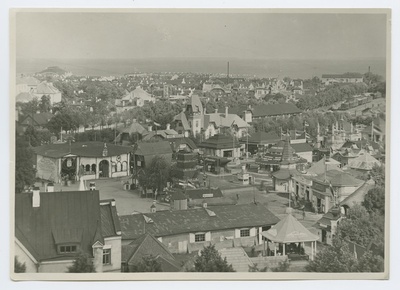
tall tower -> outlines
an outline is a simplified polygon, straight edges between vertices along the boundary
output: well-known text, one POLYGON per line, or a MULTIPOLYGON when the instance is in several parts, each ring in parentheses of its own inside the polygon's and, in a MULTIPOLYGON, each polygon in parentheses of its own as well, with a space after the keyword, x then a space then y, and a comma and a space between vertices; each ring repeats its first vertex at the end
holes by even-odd
POLYGON ((227 83, 229 83, 229 62, 227 62, 227 83))

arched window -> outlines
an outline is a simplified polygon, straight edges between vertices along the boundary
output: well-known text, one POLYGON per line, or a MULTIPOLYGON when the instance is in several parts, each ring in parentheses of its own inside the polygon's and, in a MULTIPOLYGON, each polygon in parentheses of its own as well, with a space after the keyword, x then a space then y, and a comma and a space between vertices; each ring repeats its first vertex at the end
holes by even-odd
POLYGON ((117 166, 118 171, 122 171, 122 165, 120 161, 119 163, 118 161, 117 166))
POLYGON ((91 168, 93 173, 96 173, 96 164, 92 164, 91 168))
POLYGON ((89 164, 85 166, 85 170, 86 172, 90 172, 90 168, 91 166, 89 164))
POLYGON ((122 171, 126 171, 127 169, 127 163, 125 160, 122 164, 122 171))
POLYGON ((111 165, 112 171, 112 172, 116 172, 117 170, 116 162, 112 162, 112 167, 111 165))

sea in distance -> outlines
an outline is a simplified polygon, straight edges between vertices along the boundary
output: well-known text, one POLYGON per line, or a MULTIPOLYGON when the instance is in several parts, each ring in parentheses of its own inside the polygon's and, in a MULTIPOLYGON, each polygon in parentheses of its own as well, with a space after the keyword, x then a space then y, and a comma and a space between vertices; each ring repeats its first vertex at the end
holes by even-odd
POLYGON ((266 77, 271 78, 282 77, 300 78, 304 79, 311 78, 315 76, 319 77, 323 74, 338 74, 348 72, 354 72, 363 73, 367 72, 369 67, 373 73, 381 75, 385 78, 386 66, 386 62, 385 58, 331 59, 238 59, 213 58, 151 58, 147 59, 16 59, 16 70, 17 74, 33 74, 41 71, 50 66, 57 66, 78 76, 118 76, 131 73, 138 73, 181 72, 185 73, 226 74, 228 60, 231 75, 244 75, 250 77, 266 77))

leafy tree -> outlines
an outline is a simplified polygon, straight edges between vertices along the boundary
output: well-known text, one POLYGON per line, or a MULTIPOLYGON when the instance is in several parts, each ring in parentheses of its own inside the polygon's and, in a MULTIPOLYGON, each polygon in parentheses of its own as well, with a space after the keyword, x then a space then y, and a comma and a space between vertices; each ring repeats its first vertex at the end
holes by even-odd
POLYGON ((34 155, 32 149, 30 148, 28 143, 20 138, 17 138, 16 142, 15 177, 15 189, 16 193, 20 193, 24 190, 25 186, 29 186, 33 184, 35 179, 35 170, 33 167, 33 159, 34 155))
POLYGON ((50 97, 45 95, 43 95, 39 104, 39 109, 41 113, 45 113, 50 111, 51 106, 50 97))
POLYGON ((196 258, 195 263, 194 271, 197 272, 234 272, 232 265, 227 262, 226 258, 222 259, 220 253, 216 250, 214 245, 210 245, 203 248, 200 255, 196 258))
POLYGON ((73 273, 92 273, 96 272, 95 269, 92 259, 90 258, 88 254, 82 253, 81 252, 75 261, 74 261, 72 266, 68 267, 68 271, 66 272, 73 273))
POLYGON ((142 187, 147 188, 152 188, 154 192, 157 189, 160 193, 167 184, 169 180, 170 172, 171 165, 170 165, 163 156, 156 155, 152 160, 149 166, 145 169, 144 173, 139 175, 139 183, 142 187))
POLYGON ((364 200, 362 204, 366 209, 369 213, 376 212, 381 215, 385 215, 385 188, 383 187, 375 187, 368 191, 368 192, 364 198, 364 200))
POLYGON ((372 180, 374 180, 376 185, 382 187, 386 186, 385 185, 385 165, 379 166, 375 164, 372 169, 370 173, 372 180))
POLYGON ((371 251, 367 251, 358 261, 357 271, 362 272, 383 272, 384 270, 384 259, 380 256, 378 255, 374 255, 371 251))
POLYGON ((333 240, 333 246, 326 247, 315 256, 314 260, 309 262, 305 269, 308 272, 330 272, 334 273, 347 272, 357 272, 357 261, 353 253, 350 252, 348 245, 336 236, 333 240))
POLYGON ((290 265, 288 261, 287 260, 283 262, 279 262, 278 266, 274 268, 271 269, 273 273, 274 272, 288 272, 289 268, 290 265))
POLYGON ((256 263, 252 266, 249 266, 249 272, 266 272, 268 271, 268 267, 266 266, 262 268, 261 267, 260 269, 256 263))
POLYGON ((130 272, 162 272, 161 264, 151 255, 150 256, 144 257, 143 256, 142 261, 131 267, 130 272))
POLYGON ((15 255, 14 262, 14 272, 17 273, 25 273, 26 271, 26 264, 24 263, 19 262, 18 258, 15 255))

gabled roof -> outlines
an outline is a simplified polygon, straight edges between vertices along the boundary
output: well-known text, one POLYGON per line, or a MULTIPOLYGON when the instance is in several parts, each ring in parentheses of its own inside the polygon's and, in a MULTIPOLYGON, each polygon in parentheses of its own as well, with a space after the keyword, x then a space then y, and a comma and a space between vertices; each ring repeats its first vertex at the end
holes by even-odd
POLYGON ((322 218, 318 220, 316 224, 313 226, 317 227, 321 224, 326 226, 329 227, 331 226, 331 221, 336 221, 342 218, 342 216, 340 212, 340 209, 335 209, 337 208, 333 209, 332 209, 322 216, 322 218))
POLYGON ((237 115, 235 114, 231 114, 225 115, 227 114, 214 113, 210 113, 212 114, 207 114, 204 116, 208 116, 209 119, 205 122, 204 127, 207 127, 208 122, 209 123, 213 123, 218 127, 227 127, 236 126, 240 128, 246 128, 250 126, 242 119, 237 115))
POLYGON ((80 250, 92 256, 92 245, 97 241, 104 243, 102 234, 99 199, 99 191, 64 191, 62 192, 40 192, 40 206, 36 208, 32 207, 32 193, 21 193, 15 195, 15 236, 38 261, 58 259, 65 257, 73 257, 77 254, 62 255, 57 253, 57 243, 61 244, 76 243, 80 250))
POLYGON ((47 112, 48 113, 42 113, 29 115, 20 123, 25 125, 42 126, 46 125, 53 116, 51 113, 47 112), (29 124, 29 119, 31 119, 33 123, 31 124, 29 124))
POLYGON ((43 82, 38 85, 37 86, 36 90, 36 94, 44 94, 42 95, 55 94, 60 93, 60 91, 51 83, 47 82, 43 82))
POLYGON ((23 92, 19 93, 16 97, 16 102, 20 102, 24 103, 29 102, 38 97, 36 96, 30 92, 23 92))
POLYGON ((121 134, 122 133, 126 133, 133 134, 138 133, 142 135, 148 132, 147 131, 139 122, 135 122, 135 121, 128 127, 120 129, 121 134))
POLYGON ((323 174, 325 170, 325 165, 326 163, 326 167, 327 171, 333 170, 342 171, 339 167, 341 163, 332 158, 329 158, 328 162, 325 163, 325 159, 326 158, 322 158, 322 159, 312 165, 307 171, 309 174, 313 174, 318 175, 323 174))
POLYGON ((160 259, 162 270, 164 272, 175 272, 180 270, 180 266, 178 262, 174 257, 169 251, 165 245, 159 241, 152 235, 148 233, 145 233, 134 241, 127 245, 122 246, 121 261, 122 263, 126 263, 128 265, 134 265, 142 261, 144 257, 152 256, 157 259, 160 259))
POLYGON ((272 241, 280 243, 293 243, 302 242, 315 241, 319 239, 319 237, 313 234, 308 230, 294 217, 289 213, 287 216, 270 229, 266 231, 262 232, 262 235, 272 241))
POLYGON ((190 126, 188 122, 187 118, 184 112, 182 112, 180 113, 173 118, 173 121, 181 121, 182 123, 182 127, 183 125, 184 130, 190 130, 190 126))
MULTIPOLYGON (((39 155, 52 158, 59 158, 64 156, 70 154, 83 157, 103 157, 104 142, 76 142, 69 144, 70 143, 56 144, 52 144, 44 145, 37 147, 32 148, 36 154, 39 155)), ((126 146, 122 146, 111 144, 107 144, 108 156, 115 156, 128 153, 132 151, 132 147, 126 146)))
MULTIPOLYGON (((328 170, 326 174, 327 182, 332 184, 332 186, 341 187, 352 187, 359 186, 364 183, 363 182, 362 180, 357 179, 349 174, 342 171, 342 172, 338 170, 334 169, 335 170, 328 170)), ((325 183, 325 173, 323 173, 314 178, 315 180, 320 182, 325 183)))
POLYGON ((188 104, 191 106, 193 113, 198 113, 203 114, 203 106, 199 97, 199 96, 196 95, 192 95, 189 100, 188 104))
POLYGON ((289 103, 284 103, 282 104, 261 105, 254 107, 253 112, 253 117, 258 117, 273 116, 291 114, 297 114, 303 112, 293 104, 289 103))
POLYGON ((206 208, 215 213, 215 216, 210 216, 208 212, 203 208, 186 210, 170 211, 158 211, 154 213, 146 213, 145 215, 153 220, 153 223, 146 223, 143 214, 139 214, 120 216, 120 220, 122 229, 122 239, 135 239, 142 235, 144 230, 156 237, 162 237, 186 233, 190 233, 210 231, 217 231, 227 229, 243 228, 248 227, 273 225, 280 220, 263 204, 242 204, 240 205, 214 206, 206 208))
POLYGON ((150 100, 154 98, 147 92, 142 89, 143 88, 137 87, 136 89, 131 92, 130 93, 133 99, 135 99, 150 100))
POLYGON ((349 161, 349 167, 354 169, 363 170, 372 170, 375 164, 376 165, 380 166, 381 164, 381 162, 380 162, 368 153, 366 151, 365 153, 361 154, 357 157, 349 161))

